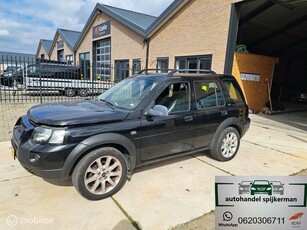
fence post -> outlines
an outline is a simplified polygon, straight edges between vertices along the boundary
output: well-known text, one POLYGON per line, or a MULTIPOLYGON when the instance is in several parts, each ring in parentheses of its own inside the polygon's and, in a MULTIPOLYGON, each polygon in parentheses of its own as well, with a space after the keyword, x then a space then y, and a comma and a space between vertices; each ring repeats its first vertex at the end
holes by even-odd
POLYGON ((40 87, 40 103, 42 104, 43 103, 42 98, 42 81, 41 77, 42 79, 41 72, 41 59, 39 59, 38 62, 36 60, 36 64, 38 64, 39 69, 39 73, 40 87))

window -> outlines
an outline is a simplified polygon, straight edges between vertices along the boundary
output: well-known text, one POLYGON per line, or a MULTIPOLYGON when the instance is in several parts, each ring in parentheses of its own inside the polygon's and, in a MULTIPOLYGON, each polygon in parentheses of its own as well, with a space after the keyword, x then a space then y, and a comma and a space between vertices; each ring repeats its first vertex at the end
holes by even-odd
POLYGON ((221 106, 225 104, 223 95, 219 86, 216 81, 210 80, 205 80, 203 81, 198 81, 194 82, 195 93, 196 101, 196 108, 199 110, 206 108, 212 107, 221 106))
POLYGON ((115 60, 115 82, 118 82, 128 77, 129 77, 129 60, 115 60))
POLYGON ((73 55, 66 55, 66 62, 69 64, 73 64, 73 55))
POLYGON ((228 90, 230 99, 231 99, 230 103, 233 104, 244 103, 244 99, 243 94, 239 86, 236 81, 229 79, 224 79, 223 81, 225 84, 228 90))
POLYGON ((94 59, 96 63, 94 67, 94 74, 93 78, 98 80, 109 81, 111 80, 111 40, 109 39, 102 39, 104 40, 95 41, 94 44, 94 59))
POLYGON ((155 105, 162 105, 167 107, 170 114, 171 113, 175 113, 179 112, 188 111, 190 110, 190 90, 189 83, 185 82, 181 82, 183 83, 177 83, 169 85, 166 89, 164 89, 162 93, 159 95, 155 101, 155 105))
MULTIPOLYGON (((194 69, 211 70, 212 56, 213 55, 200 55, 202 56, 198 56, 180 57, 176 57, 175 62, 175 68, 178 69, 194 69)), ((198 73, 201 71, 188 71, 191 73, 198 73)))
POLYGON ((89 52, 87 53, 83 53, 79 54, 80 66, 81 78, 84 79, 90 79, 90 54, 89 52))
POLYGON ((133 67, 132 68, 133 74, 135 74, 141 71, 141 60, 139 59, 134 59, 133 62, 133 67))
POLYGON ((57 53, 57 58, 58 62, 64 62, 65 61, 64 58, 64 50, 58 50, 57 53))
POLYGON ((39 71, 39 66, 33 65, 32 66, 28 66, 27 71, 30 75, 31 74, 38 73, 39 71))
POLYGON ((158 73, 166 73, 168 72, 169 64, 169 59, 167 58, 157 58, 157 64, 156 68, 158 73))
POLYGON ((99 96, 98 99, 107 101, 112 103, 114 106, 125 109, 135 109, 144 98, 154 89, 157 84, 154 79, 142 78, 127 78, 117 84, 99 96))

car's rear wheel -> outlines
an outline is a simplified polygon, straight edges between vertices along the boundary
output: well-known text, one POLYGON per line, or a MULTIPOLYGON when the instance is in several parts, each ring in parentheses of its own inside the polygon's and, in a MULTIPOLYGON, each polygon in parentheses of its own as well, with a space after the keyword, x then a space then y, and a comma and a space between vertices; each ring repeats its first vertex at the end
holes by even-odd
POLYGON ((116 149, 112 147, 102 147, 104 148, 97 149, 91 152, 81 159, 75 168, 72 175, 72 182, 76 189, 81 195, 87 199, 92 200, 98 200, 103 199, 109 197, 113 195, 121 189, 125 183, 127 178, 127 167, 125 158, 121 152, 116 149))
POLYGON ((79 89, 78 94, 80 97, 84 97, 88 96, 89 92, 87 89, 79 89))
POLYGON ((75 90, 71 89, 65 89, 65 95, 68 97, 74 97, 76 94, 75 90))
POLYGON ((235 128, 231 127, 228 127, 218 134, 217 138, 213 142, 211 148, 211 156, 216 159, 220 161, 228 161, 235 157, 239 148, 240 144, 240 137, 239 133, 235 128))

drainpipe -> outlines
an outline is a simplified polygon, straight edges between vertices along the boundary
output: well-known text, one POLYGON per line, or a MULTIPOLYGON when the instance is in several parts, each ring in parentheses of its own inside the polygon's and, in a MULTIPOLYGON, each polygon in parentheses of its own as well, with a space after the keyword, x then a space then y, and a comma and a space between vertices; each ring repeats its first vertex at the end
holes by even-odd
POLYGON ((146 49, 146 61, 145 65, 146 73, 147 73, 148 66, 149 62, 148 63, 149 59, 149 50, 150 38, 146 38, 148 39, 144 39, 144 44, 145 42, 147 46, 146 49))

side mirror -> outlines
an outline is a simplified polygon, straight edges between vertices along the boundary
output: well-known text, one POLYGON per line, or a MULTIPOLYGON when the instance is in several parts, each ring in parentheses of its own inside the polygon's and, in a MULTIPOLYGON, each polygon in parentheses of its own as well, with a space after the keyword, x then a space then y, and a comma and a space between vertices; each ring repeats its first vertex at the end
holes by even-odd
POLYGON ((168 116, 168 111, 167 107, 160 105, 155 105, 154 107, 148 110, 145 114, 147 116, 168 116))

